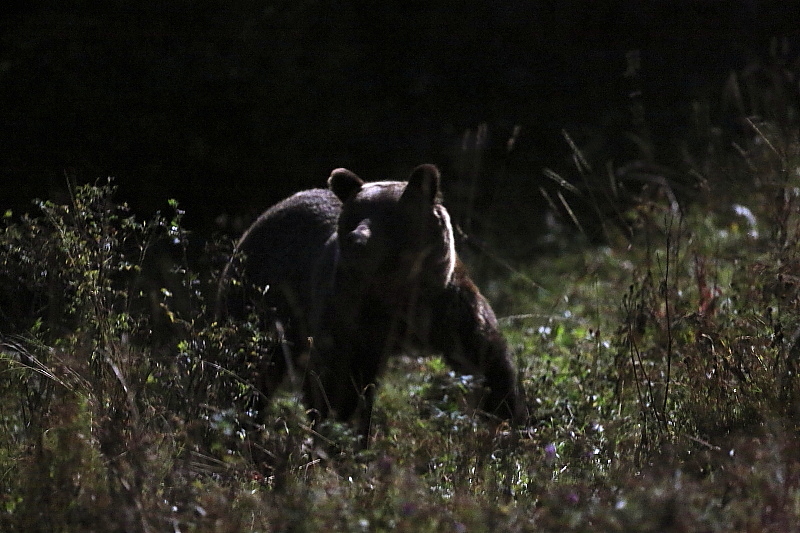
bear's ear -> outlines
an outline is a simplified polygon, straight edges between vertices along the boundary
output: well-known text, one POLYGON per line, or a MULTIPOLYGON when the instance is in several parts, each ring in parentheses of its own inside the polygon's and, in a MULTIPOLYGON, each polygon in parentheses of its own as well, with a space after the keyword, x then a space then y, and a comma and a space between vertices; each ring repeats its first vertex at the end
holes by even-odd
POLYGON ((426 202, 432 204, 441 201, 440 184, 440 173, 437 167, 431 164, 424 164, 415 168, 409 177, 407 186, 403 194, 403 198, 410 198, 421 199, 426 202))
POLYGON ((332 171, 328 181, 328 186, 341 201, 344 202, 360 189, 364 183, 355 173, 344 168, 339 168, 332 171))

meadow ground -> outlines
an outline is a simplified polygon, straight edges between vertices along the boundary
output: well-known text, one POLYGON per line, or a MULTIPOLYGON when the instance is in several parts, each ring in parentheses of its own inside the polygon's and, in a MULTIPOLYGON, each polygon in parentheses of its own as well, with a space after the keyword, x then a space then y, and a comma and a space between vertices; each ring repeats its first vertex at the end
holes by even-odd
MULTIPOLYGON (((617 202, 623 184, 614 184, 592 201, 625 206, 602 220, 605 244, 587 244, 575 233, 557 252, 532 261, 486 284, 516 358, 530 418, 520 428, 497 423, 470 408, 476 388, 470 378, 451 374, 439 359, 401 358, 393 361, 379 394, 369 450, 359 450, 350 425, 330 423, 311 429, 291 389, 271 404, 265 424, 256 426, 251 408, 258 395, 250 381, 271 340, 251 323, 235 328, 209 321, 209 291, 226 247, 208 246, 203 265, 189 264, 180 208, 173 202, 157 218, 143 223, 128 212, 108 184, 75 187, 69 204, 41 203, 34 218, 6 216, 0 239, 3 313, 0 378, 0 530, 19 531, 795 531, 800 529, 800 227, 800 148, 796 139, 753 123, 751 142, 705 167, 687 170, 694 199, 683 202, 667 180, 636 188, 634 202, 617 202)), ((610 178, 587 167, 581 171, 587 185, 610 178)))

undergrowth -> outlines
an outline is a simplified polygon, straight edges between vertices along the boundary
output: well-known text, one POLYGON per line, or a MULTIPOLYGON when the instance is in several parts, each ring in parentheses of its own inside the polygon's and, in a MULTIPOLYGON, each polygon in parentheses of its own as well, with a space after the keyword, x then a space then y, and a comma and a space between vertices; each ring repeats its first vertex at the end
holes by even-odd
MULTIPOLYGON (((335 422, 312 428, 292 388, 266 406, 255 386, 264 361, 276 355, 271 338, 253 322, 234 326, 215 323, 210 315, 215 274, 231 249, 211 243, 202 254, 217 270, 200 275, 188 264, 188 240, 176 202, 145 223, 115 201, 113 182, 73 187, 69 203, 38 202, 35 217, 5 217, 0 240, 0 334, 0 527, 7 531, 371 531, 375 530, 426 531, 794 531, 800 521, 800 460, 796 444, 800 427, 800 214, 800 146, 796 136, 771 134, 765 125, 752 123, 752 142, 736 155, 749 181, 697 180, 707 191, 694 202, 678 201, 665 180, 636 191, 637 199, 605 228, 606 245, 568 247, 557 257, 542 258, 488 288, 517 361, 529 416, 521 426, 493 425, 472 409, 473 379, 451 374, 440 359, 400 358, 394 361, 379 393, 369 449, 360 449, 351 426, 335 422)), ((588 183, 597 178, 587 164, 582 170, 588 183)))

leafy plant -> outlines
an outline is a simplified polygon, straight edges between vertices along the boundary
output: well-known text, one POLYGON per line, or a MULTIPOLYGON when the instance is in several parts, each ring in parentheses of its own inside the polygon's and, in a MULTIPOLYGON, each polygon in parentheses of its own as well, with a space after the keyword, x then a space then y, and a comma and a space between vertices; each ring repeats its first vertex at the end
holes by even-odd
MULTIPOLYGON (((602 244, 560 243, 558 252, 521 265, 502 264, 505 275, 486 284, 517 362, 530 417, 523 427, 511 427, 475 411, 475 379, 450 373, 440 359, 409 356, 393 360, 380 389, 373 419, 373 446, 363 451, 346 422, 311 426, 292 387, 267 404, 260 388, 278 347, 256 317, 236 324, 214 322, 209 303, 218 269, 230 255, 230 243, 212 242, 195 254, 176 202, 145 223, 114 200, 113 182, 73 187, 68 203, 37 202, 37 216, 4 216, 0 246, 0 524, 9 531, 252 531, 256 530, 545 531, 795 530, 800 514, 800 459, 797 448, 800 401, 797 360, 800 347, 800 219, 797 214, 800 149, 796 136, 753 119, 749 137, 730 158, 713 155, 705 168, 691 163, 682 183, 664 176, 641 187, 624 186, 624 180, 645 167, 628 164, 620 174, 584 160, 573 142, 582 187, 572 186, 604 221, 602 244), (705 192, 689 203, 679 190, 692 182, 705 192), (722 163, 739 180, 735 187, 723 178, 722 163), (609 199, 617 201, 610 213, 599 206, 609 199)), ((571 223, 571 195, 558 199, 565 224, 571 223)))

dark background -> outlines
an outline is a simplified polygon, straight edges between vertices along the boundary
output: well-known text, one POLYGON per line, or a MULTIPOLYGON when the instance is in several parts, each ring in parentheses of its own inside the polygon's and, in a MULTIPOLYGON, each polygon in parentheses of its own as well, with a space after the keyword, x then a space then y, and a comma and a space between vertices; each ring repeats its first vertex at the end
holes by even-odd
POLYGON ((231 2, 142 0, 135 2, 35 2, 9 9, 2 19, 0 65, 0 207, 28 211, 33 197, 63 197, 68 177, 80 183, 114 175, 121 190, 118 196, 142 216, 166 206, 166 198, 177 198, 187 212, 186 225, 203 236, 217 229, 235 232, 266 206, 298 189, 323 185, 332 167, 347 166, 369 180, 404 177, 413 166, 426 161, 442 166, 447 194, 457 201, 471 172, 479 173, 479 197, 501 186, 524 209, 539 212, 543 166, 567 172, 569 149, 560 132, 565 128, 594 160, 623 162, 642 155, 627 133, 645 125, 653 146, 649 157, 666 165, 680 165, 680 146, 701 150, 705 147, 693 143, 692 114, 701 105, 715 125, 735 132, 739 110, 726 108, 721 96, 727 75, 770 62, 773 38, 788 38, 789 53, 797 58, 798 1, 633 0, 606 2, 587 0, 481 2, 477 0, 357 2, 311 0, 231 2), (460 147, 485 123, 480 164, 460 147), (635 77, 625 77, 630 51, 638 51, 641 67, 635 77), (505 149, 515 126, 521 127, 513 151, 505 149))

